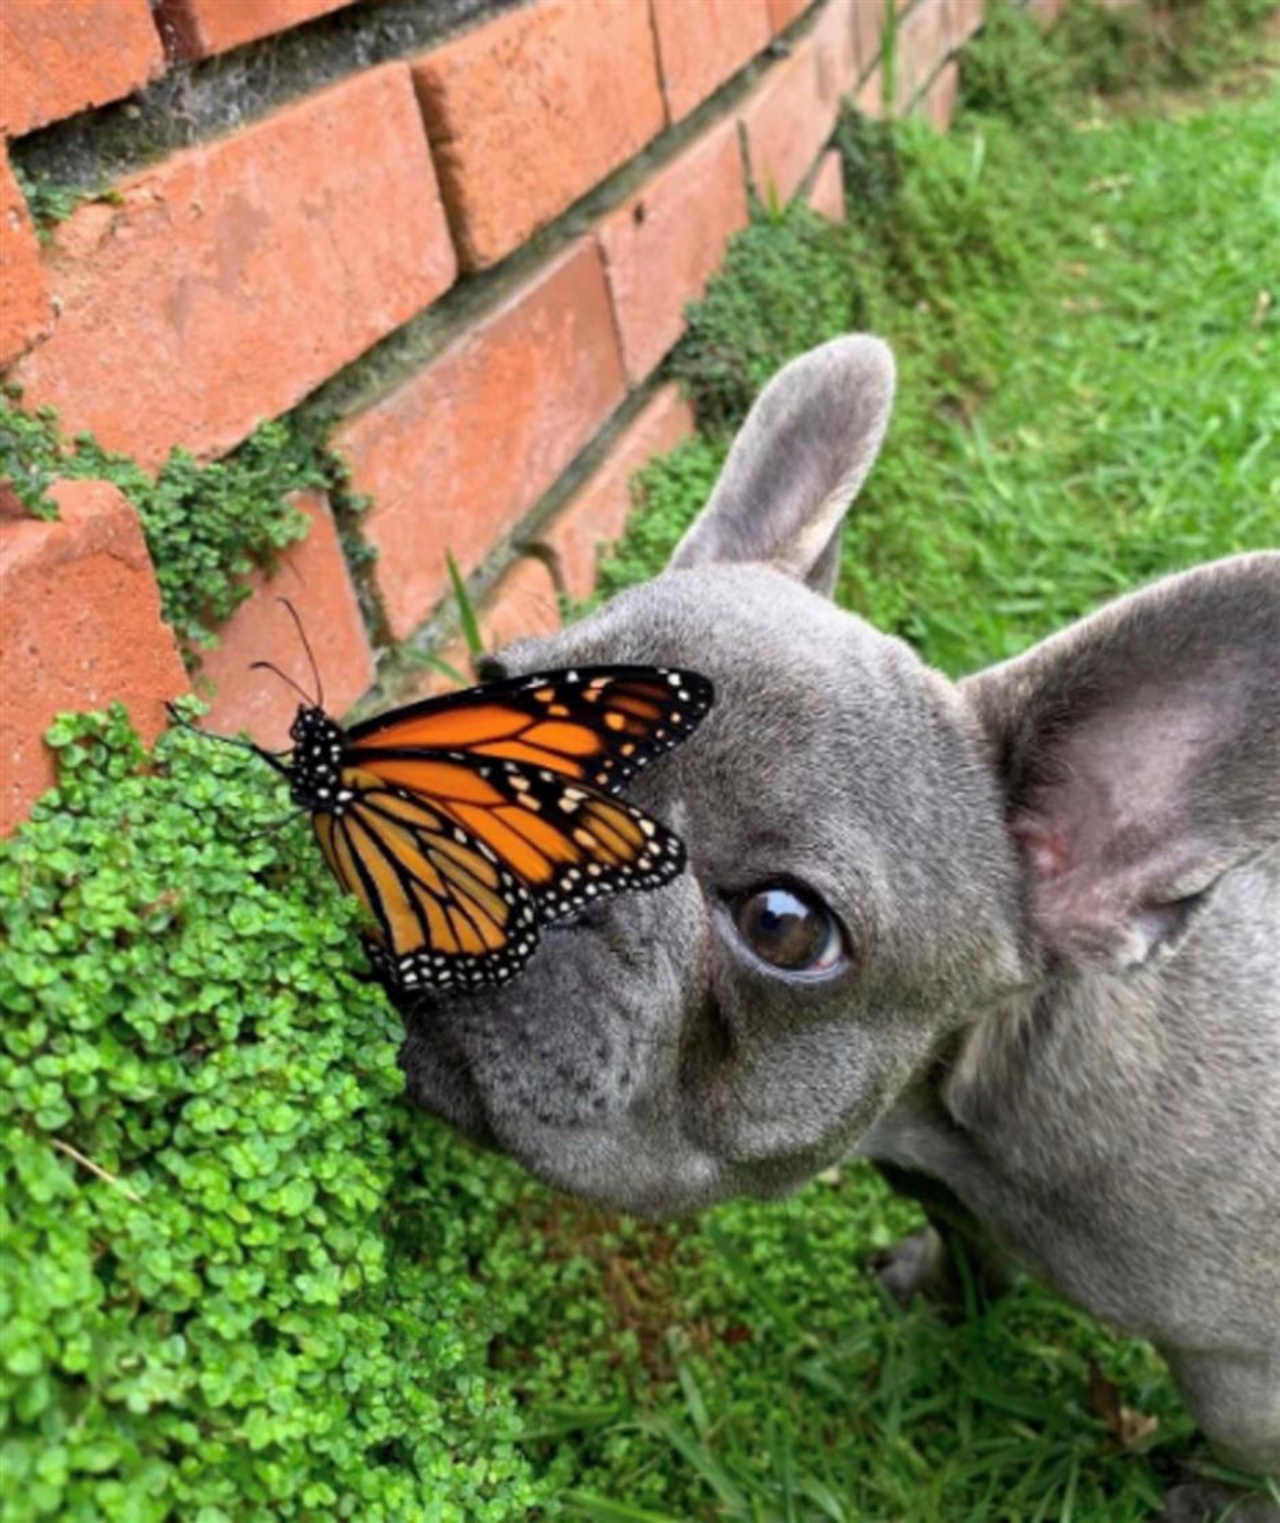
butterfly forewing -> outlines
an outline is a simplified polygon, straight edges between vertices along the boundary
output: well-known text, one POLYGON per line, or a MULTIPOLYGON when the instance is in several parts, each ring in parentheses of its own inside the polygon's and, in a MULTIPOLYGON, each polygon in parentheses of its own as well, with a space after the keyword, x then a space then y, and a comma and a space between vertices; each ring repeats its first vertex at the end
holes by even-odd
POLYGON ((616 792, 654 757, 683 741, 704 717, 714 699, 711 684, 699 674, 685 670, 620 666, 574 669, 500 681, 460 694, 425 701, 354 727, 346 737, 354 755, 362 760, 368 752, 439 750, 465 752, 468 757, 509 760, 616 792))

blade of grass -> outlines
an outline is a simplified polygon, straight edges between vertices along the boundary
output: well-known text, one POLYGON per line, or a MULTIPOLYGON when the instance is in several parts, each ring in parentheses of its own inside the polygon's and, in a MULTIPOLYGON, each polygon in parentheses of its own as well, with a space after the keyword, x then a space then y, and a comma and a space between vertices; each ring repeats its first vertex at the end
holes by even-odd
POLYGON ((482 657, 486 652, 475 609, 469 591, 451 552, 446 550, 446 563, 453 594, 457 607, 461 631, 470 654, 474 660, 482 657))
POLYGON ((687 1523, 687 1521, 666 1513, 660 1513, 579 1491, 567 1491, 560 1498, 561 1515, 590 1519, 594 1523, 687 1523))

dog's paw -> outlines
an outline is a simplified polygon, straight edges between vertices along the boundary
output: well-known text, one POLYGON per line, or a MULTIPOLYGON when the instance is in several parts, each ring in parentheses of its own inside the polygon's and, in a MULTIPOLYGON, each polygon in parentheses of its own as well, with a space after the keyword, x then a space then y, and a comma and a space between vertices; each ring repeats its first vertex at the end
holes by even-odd
POLYGON ((906 1309, 917 1296, 945 1302, 956 1301, 958 1286, 940 1235, 932 1228, 924 1228, 871 1255, 868 1264, 884 1291, 900 1306, 906 1309))
POLYGON ((968 1302, 967 1287, 971 1287, 980 1305, 998 1298, 1010 1288, 1013 1276, 1010 1267, 998 1259, 982 1259, 956 1236, 945 1237, 932 1227, 927 1227, 870 1256, 869 1265, 885 1292, 903 1309, 919 1296, 944 1307, 963 1308, 968 1302))
POLYGON ((1280 1523, 1280 1506, 1266 1498, 1213 1482, 1198 1481, 1174 1486, 1166 1495, 1164 1505, 1152 1523, 1280 1523))

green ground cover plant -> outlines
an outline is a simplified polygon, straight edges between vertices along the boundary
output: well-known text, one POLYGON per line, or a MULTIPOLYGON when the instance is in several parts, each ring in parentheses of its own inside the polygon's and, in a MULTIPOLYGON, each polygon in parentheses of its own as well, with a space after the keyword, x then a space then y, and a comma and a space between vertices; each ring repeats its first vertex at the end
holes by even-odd
MULTIPOLYGON (((402 1105, 393 1015, 367 982, 350 920, 300 822, 275 829, 288 804, 258 760, 175 731, 146 759, 119 715, 59 722, 62 782, 0 854, 0 1166, 4 1179, 0 1281, 0 1519, 424 1519, 437 1523, 571 1517, 623 1523, 724 1519, 938 1523, 1137 1523, 1180 1463, 1207 1462, 1158 1360, 1030 1285, 961 1320, 885 1307, 864 1262, 918 1221, 862 1166, 840 1168, 785 1203, 728 1205, 695 1221, 645 1226, 557 1198, 402 1105)), ((732 258, 673 365, 699 403, 701 433, 644 475, 642 511, 607 571, 610 591, 652 573, 706 494, 749 395, 783 360, 857 321, 889 336, 901 363, 899 415, 847 538, 841 597, 954 673, 1003 657, 1134 581, 1220 553, 1280 541, 1275 267, 1265 253, 1280 241, 1280 93, 1254 71, 1230 76, 1230 93, 1111 103, 1017 18, 998 18, 976 56, 985 83, 948 141, 910 124, 888 133, 851 118, 840 131, 855 217, 834 233, 803 213, 757 213, 748 258, 732 258), (1010 49, 1049 58, 1039 109, 1010 105, 1010 49)), ((1229 63, 1237 44, 1191 29, 1200 56, 1229 63)))
POLYGON ((120 712, 56 726, 62 780, 18 838, 0 849, 5 956, 0 961, 0 1167, 4 1185, 0 1219, 0 1519, 110 1519, 141 1523, 177 1517, 220 1523, 251 1518, 506 1519, 524 1516, 539 1494, 516 1438, 515 1401, 484 1369, 493 1323, 472 1260, 516 1282, 517 1270, 489 1247, 495 1219, 516 1191, 499 1171, 483 1172, 403 1111, 392 1014, 362 975, 348 904, 333 892, 301 825, 277 832, 282 800, 264 787, 257 759, 174 730, 147 763, 120 712))

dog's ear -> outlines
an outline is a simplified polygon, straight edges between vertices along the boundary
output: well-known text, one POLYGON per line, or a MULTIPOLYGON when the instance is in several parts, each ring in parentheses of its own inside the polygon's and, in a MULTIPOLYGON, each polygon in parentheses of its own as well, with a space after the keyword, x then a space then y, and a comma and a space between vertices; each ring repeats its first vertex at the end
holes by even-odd
POLYGON ((673 569, 723 562, 766 563, 830 595, 838 571, 839 531, 844 514, 875 460, 887 427, 894 389, 893 354, 881 340, 855 334, 833 340, 786 365, 760 394, 734 443, 710 501, 675 550, 670 563, 673 569))
POLYGON ((1032 915, 1049 950, 1080 965, 1131 968, 1176 941, 1215 882, 1228 869, 1280 842, 1280 554, 1263 553, 1230 559, 1172 578, 1119 601, 1018 658, 981 674, 963 684, 989 738, 1006 791, 1009 825, 1028 874, 1032 915))

